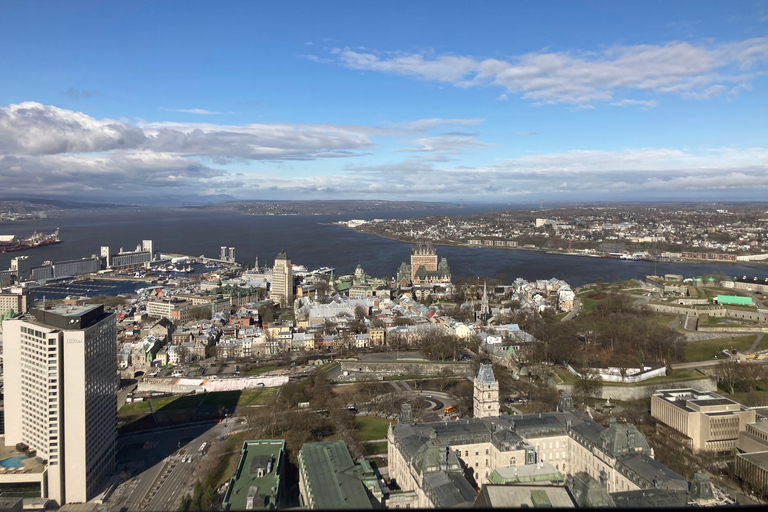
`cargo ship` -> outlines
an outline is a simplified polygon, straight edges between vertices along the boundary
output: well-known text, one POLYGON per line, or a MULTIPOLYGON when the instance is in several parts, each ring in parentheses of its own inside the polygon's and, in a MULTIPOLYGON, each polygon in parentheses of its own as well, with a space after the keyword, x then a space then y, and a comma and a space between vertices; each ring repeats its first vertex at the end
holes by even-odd
POLYGON ((15 235, 0 235, 0 253, 5 253, 31 249, 61 243, 59 236, 59 227, 53 234, 44 235, 36 232, 30 237, 22 239, 16 238, 15 235))

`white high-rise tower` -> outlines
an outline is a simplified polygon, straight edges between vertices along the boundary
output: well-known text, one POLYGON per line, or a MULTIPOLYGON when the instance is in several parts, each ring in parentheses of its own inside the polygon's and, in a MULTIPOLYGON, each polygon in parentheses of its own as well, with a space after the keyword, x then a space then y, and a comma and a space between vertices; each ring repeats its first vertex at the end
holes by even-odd
POLYGON ((41 495, 56 501, 60 505, 67 503, 84 503, 94 497, 104 476, 114 469, 116 446, 117 391, 115 342, 116 338, 115 315, 105 312, 103 306, 60 306, 48 309, 33 309, 30 314, 4 322, 5 446, 14 446, 22 442, 37 452, 37 457, 48 462, 41 484, 41 495))

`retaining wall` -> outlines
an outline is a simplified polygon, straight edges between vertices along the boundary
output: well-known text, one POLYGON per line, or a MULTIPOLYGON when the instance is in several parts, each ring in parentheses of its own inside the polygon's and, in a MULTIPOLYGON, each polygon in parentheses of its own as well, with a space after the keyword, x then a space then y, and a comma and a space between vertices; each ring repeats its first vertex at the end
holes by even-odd
POLYGON ((397 374, 414 375, 437 375, 442 368, 450 369, 457 376, 471 376, 471 368, 468 362, 452 363, 447 363, 427 361, 341 361, 341 371, 397 374))
MULTIPOLYGON (((701 379, 649 385, 645 385, 639 384, 635 386, 616 386, 604 385, 600 388, 599 393, 595 398, 617 400, 637 400, 647 398, 651 396, 654 391, 665 389, 692 388, 701 391, 717 391, 716 382, 712 379, 703 375, 701 379)), ((572 384, 559 384, 555 386, 560 390, 574 393, 572 384)))

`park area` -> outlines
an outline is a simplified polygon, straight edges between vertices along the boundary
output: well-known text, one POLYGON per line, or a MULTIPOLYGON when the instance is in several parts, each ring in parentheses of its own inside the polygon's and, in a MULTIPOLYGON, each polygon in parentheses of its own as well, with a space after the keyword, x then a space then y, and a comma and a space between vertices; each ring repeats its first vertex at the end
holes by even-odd
POLYGON ((252 407, 262 407, 273 403, 277 388, 259 388, 239 391, 230 391, 178 396, 162 396, 124 405, 118 410, 118 429, 120 433, 179 424, 198 420, 219 419, 228 414, 234 414, 239 407, 241 413, 252 407))

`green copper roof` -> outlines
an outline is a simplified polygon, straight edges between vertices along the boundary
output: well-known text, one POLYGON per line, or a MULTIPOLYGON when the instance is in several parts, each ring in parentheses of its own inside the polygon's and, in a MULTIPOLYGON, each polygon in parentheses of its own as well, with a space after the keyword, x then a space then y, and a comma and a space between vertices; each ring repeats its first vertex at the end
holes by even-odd
POLYGON ((366 489, 361 479, 362 471, 352 460, 346 445, 343 441, 328 441, 313 443, 305 443, 299 453, 299 467, 310 503, 305 503, 304 507, 323 509, 371 509, 372 505, 366 489))
POLYGON ((288 260, 289 258, 284 249, 276 256, 276 260, 288 260))
POLYGON ((281 483, 280 471, 285 451, 285 440, 250 440, 244 442, 241 452, 241 459, 225 495, 223 506, 224 510, 248 510, 247 504, 249 493, 254 499, 253 509, 273 509, 277 507, 276 501, 281 483))

